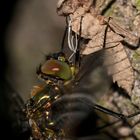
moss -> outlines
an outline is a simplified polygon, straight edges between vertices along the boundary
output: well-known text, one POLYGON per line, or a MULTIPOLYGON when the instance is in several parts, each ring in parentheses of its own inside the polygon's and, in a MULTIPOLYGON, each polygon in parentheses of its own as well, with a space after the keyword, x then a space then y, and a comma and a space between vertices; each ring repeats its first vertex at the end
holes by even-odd
POLYGON ((138 93, 140 92, 138 90, 136 93, 135 91, 132 95, 131 99, 132 103, 138 106, 140 106, 140 98, 138 93))
POLYGON ((133 52, 132 59, 133 63, 133 67, 136 71, 137 69, 137 72, 140 72, 140 54, 136 52, 134 54, 133 52))
POLYGON ((140 70, 140 50, 136 51, 132 54, 132 57, 131 55, 133 67, 139 74, 140 70))
POLYGON ((136 59, 140 59, 140 55, 138 53, 134 53, 133 55, 133 59, 138 60, 136 59))
POLYGON ((136 0, 135 4, 136 2, 136 7, 139 11, 140 9, 140 0, 136 0))
POLYGON ((113 7, 108 10, 107 11, 105 14, 105 16, 110 17, 113 13, 113 7))
POLYGON ((138 139, 140 139, 140 124, 139 124, 135 126, 134 128, 135 132, 134 130, 136 136, 137 136, 138 139))

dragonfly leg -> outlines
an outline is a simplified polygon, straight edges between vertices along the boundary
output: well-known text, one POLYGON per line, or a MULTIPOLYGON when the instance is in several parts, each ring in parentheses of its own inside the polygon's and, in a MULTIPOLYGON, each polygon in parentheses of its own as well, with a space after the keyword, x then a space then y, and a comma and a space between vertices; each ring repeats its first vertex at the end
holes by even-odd
POLYGON ((77 48, 75 56, 75 66, 79 68, 81 64, 81 60, 80 51, 80 47, 81 43, 80 45, 81 41, 82 28, 82 24, 83 16, 82 16, 80 21, 80 25, 79 32, 78 41, 77 48))
POLYGON ((64 47, 67 34, 68 26, 68 20, 66 16, 66 25, 63 36, 61 44, 61 52, 65 51, 64 50, 64 47))

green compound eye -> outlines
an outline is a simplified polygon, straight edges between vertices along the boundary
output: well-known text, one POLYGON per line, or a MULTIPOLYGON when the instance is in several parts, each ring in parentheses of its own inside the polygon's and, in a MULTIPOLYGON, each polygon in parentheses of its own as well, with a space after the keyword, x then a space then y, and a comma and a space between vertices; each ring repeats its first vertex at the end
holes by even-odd
POLYGON ((43 64, 41 68, 41 72, 47 75, 49 75, 53 76, 58 77, 64 80, 70 80, 72 77, 72 72, 70 66, 65 62, 57 60, 49 60, 47 61, 43 64))

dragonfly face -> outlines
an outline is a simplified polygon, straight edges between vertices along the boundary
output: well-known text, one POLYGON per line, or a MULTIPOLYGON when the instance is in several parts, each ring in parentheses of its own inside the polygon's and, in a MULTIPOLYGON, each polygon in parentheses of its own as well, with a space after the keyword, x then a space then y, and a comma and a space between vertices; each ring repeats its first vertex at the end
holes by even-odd
POLYGON ((57 83, 62 80, 63 84, 73 79, 76 68, 73 65, 73 64, 68 61, 65 56, 64 53, 54 53, 54 54, 47 56, 47 58, 44 64, 40 65, 39 70, 38 68, 37 74, 48 83, 56 84, 57 83))

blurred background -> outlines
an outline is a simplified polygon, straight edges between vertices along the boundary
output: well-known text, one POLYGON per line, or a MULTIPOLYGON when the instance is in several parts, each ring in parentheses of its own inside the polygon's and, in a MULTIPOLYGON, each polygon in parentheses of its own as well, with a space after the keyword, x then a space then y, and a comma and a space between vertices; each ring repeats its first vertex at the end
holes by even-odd
POLYGON ((57 0, 40 0, 42 1, 34 0, 19 0, 16 2, 13 1, 14 6, 13 11, 13 13, 6 29, 5 40, 6 44, 6 51, 8 55, 9 59, 8 58, 9 63, 7 71, 7 78, 10 83, 15 90, 20 94, 23 99, 27 99, 30 95, 30 91, 35 83, 37 79, 36 70, 39 65, 44 59, 46 54, 60 50, 61 42, 65 26, 65 21, 64 17, 61 17, 57 15, 56 8, 57 4, 57 0))
POLYGON ((22 99, 26 100, 30 96, 30 92, 32 87, 36 83, 37 79, 36 70, 39 65, 44 59, 46 54, 56 51, 60 49, 65 23, 65 18, 57 16, 56 10, 57 0, 40 0, 42 1, 34 0, 2 0, 0 6, 0 64, 1 68, 0 69, 0 118, 1 122, 0 129, 0 134, 1 138, 5 139, 9 139, 20 140, 26 140, 30 137, 30 132, 28 124, 22 111, 23 103, 22 99))

